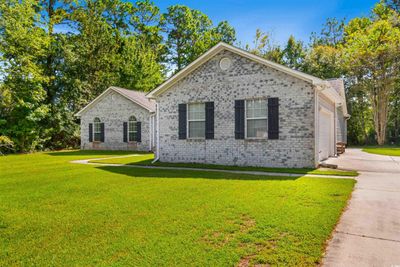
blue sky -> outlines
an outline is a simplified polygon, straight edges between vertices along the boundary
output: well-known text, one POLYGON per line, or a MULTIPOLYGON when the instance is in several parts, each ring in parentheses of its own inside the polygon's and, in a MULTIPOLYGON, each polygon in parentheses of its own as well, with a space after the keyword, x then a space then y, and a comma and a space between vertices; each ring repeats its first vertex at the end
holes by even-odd
POLYGON ((186 1, 166 0, 160 0, 154 2, 164 12, 168 6, 176 4, 183 4, 201 11, 209 16, 215 24, 223 20, 227 20, 236 30, 237 36, 237 40, 243 44, 250 43, 253 39, 256 29, 259 28, 263 31, 272 33, 273 41, 277 44, 283 44, 292 33, 298 39, 308 42, 311 31, 319 32, 326 18, 333 17, 350 19, 358 16, 367 15, 371 9, 378 0, 305 0, 298 1, 294 0, 231 0, 190 0, 186 1))

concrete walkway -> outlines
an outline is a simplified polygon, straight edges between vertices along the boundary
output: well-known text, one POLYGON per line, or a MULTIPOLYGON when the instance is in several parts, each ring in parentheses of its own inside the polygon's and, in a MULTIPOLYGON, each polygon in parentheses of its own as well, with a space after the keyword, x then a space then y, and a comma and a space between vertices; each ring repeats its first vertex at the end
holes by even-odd
POLYGON ((139 155, 123 155, 125 156, 120 156, 104 158, 100 158, 81 160, 77 160, 71 161, 71 163, 80 164, 84 164, 102 166, 126 167, 133 168, 155 169, 176 170, 204 171, 211 172, 221 172, 239 174, 245 174, 263 176, 296 177, 303 177, 326 178, 334 178, 349 179, 353 179, 356 177, 348 176, 329 175, 311 174, 305 174, 283 173, 255 171, 226 170, 220 169, 194 168, 182 167, 151 166, 145 165, 132 165, 122 164, 100 163, 96 163, 92 161, 119 158, 123 158, 135 156, 141 156, 139 155))
POLYGON ((358 170, 361 175, 356 178, 357 183, 350 202, 334 232, 332 240, 329 242, 323 265, 328 266, 400 266, 400 157, 396 157, 376 155, 363 152, 359 149, 347 149, 346 153, 338 158, 329 159, 327 163, 337 164, 341 169, 358 170))

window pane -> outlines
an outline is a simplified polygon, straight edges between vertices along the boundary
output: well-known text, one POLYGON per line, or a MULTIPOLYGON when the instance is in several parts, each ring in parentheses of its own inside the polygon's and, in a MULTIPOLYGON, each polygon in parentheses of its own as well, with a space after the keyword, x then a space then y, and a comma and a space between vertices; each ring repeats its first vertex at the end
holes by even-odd
POLYGON ((247 137, 252 138, 256 137, 259 138, 266 138, 267 136, 267 120, 265 119, 257 119, 253 120, 247 120, 247 137))
POLYGON ((197 138, 199 137, 204 138, 205 136, 205 122, 203 121, 191 121, 193 122, 189 122, 189 138, 197 138))
POLYGON ((198 103, 194 104, 190 104, 188 105, 189 109, 188 112, 189 114, 188 119, 191 120, 204 120, 205 118, 205 104, 203 103, 198 103))
POLYGON ((135 141, 136 139, 136 132, 129 132, 129 141, 135 141))
POLYGON ((265 100, 259 99, 261 100, 256 100, 255 102, 254 117, 267 117, 267 101, 265 100))
POLYGON ((100 141, 100 133, 94 133, 94 141, 100 141))
POLYGON ((130 120, 129 125, 129 130, 127 131, 132 132, 137 131, 137 126, 136 122, 131 122, 130 120))
POLYGON ((94 123, 94 132, 96 133, 100 133, 101 131, 100 123, 96 123, 98 122, 94 123))
POLYGON ((246 116, 247 118, 251 118, 254 117, 254 101, 252 100, 247 100, 246 103, 246 116))
POLYGON ((258 99, 254 100, 247 100, 246 103, 246 117, 248 118, 267 117, 267 101, 263 99, 258 99))

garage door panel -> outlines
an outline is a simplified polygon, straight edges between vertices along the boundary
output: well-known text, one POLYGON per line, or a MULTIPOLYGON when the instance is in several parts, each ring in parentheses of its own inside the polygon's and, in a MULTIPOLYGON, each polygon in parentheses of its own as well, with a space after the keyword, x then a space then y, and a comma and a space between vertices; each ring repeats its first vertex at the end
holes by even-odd
POLYGON ((333 127, 332 129, 333 121, 333 115, 330 111, 321 110, 319 115, 319 160, 323 160, 328 158, 331 154, 332 140, 332 135, 333 127))

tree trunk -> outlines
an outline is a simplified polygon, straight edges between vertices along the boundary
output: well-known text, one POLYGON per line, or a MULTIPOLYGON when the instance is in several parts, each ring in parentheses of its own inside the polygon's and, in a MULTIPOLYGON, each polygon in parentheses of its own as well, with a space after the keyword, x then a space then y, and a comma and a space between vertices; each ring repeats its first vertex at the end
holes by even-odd
POLYGON ((46 59, 46 69, 47 75, 49 79, 48 85, 47 83, 45 87, 47 94, 47 102, 48 104, 52 104, 55 97, 54 86, 54 78, 55 72, 53 69, 53 65, 54 61, 52 44, 53 40, 54 26, 54 17, 53 19, 54 13, 54 9, 56 0, 48 0, 47 4, 48 20, 48 34, 50 38, 49 52, 46 59))
POLYGON ((383 145, 386 140, 386 132, 389 113, 389 104, 391 89, 391 81, 387 78, 385 74, 383 74, 382 77, 377 77, 381 79, 375 79, 376 85, 372 85, 374 86, 372 94, 372 101, 373 114, 374 126, 376 134, 376 140, 379 145, 383 145))

